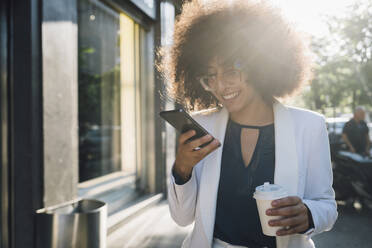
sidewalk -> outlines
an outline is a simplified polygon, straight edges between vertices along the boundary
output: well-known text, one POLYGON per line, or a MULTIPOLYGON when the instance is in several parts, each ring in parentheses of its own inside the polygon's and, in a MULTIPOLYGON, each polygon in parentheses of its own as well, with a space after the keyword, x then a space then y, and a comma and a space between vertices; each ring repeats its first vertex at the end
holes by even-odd
POLYGON ((182 242, 188 232, 192 230, 192 225, 185 227, 179 227, 172 219, 169 212, 167 201, 163 201, 146 211, 121 228, 117 230, 109 236, 108 243, 108 248, 162 248, 172 248, 181 247, 182 242))
MULTIPOLYGON (((179 227, 171 218, 168 208, 167 201, 163 201, 149 209, 120 229, 116 231, 109 237, 108 244, 108 248, 176 248, 181 247, 182 242, 186 235, 192 229, 192 225, 185 227, 179 227)), ((339 206, 339 217, 332 231, 323 233, 314 237, 313 239, 317 248, 370 248, 372 243, 372 227, 371 223, 372 217, 372 211, 366 209, 358 211, 350 207, 339 206)))

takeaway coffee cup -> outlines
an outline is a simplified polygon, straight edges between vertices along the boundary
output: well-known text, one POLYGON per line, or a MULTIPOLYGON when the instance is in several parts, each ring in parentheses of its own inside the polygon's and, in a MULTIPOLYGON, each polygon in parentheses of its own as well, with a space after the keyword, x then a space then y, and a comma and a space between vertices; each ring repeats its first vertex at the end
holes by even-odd
POLYGON ((276 236, 276 232, 283 227, 273 227, 268 224, 269 220, 272 220, 282 218, 279 216, 270 216, 266 215, 266 210, 272 208, 271 201, 282 198, 288 196, 287 192, 282 186, 274 184, 270 184, 269 182, 266 182, 262 185, 257 187, 253 197, 256 199, 257 206, 263 233, 268 236, 276 236))

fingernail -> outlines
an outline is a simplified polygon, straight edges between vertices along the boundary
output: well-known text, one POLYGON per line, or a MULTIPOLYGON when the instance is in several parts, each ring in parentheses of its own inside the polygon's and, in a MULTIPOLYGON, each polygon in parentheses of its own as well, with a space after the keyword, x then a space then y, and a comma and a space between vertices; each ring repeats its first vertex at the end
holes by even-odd
POLYGON ((271 210, 267 210, 266 213, 267 214, 269 215, 273 213, 272 212, 271 210))
POLYGON ((272 205, 275 206, 278 204, 278 201, 272 201, 272 205))

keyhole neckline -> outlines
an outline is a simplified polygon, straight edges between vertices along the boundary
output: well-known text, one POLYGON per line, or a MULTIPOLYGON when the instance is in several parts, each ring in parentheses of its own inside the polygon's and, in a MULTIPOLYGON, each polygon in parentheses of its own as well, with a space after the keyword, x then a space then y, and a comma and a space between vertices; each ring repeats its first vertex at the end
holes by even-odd
POLYGON ((259 126, 257 125, 247 125, 238 123, 234 121, 230 118, 231 123, 233 123, 233 124, 238 126, 242 128, 260 129, 261 129, 275 125, 273 124, 275 123, 271 123, 259 126))

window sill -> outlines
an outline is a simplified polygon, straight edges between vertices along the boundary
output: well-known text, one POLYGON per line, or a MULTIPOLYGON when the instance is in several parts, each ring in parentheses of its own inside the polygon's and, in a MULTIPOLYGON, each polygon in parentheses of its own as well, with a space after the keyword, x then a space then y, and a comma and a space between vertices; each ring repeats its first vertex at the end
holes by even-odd
POLYGON ((136 191, 135 182, 135 174, 133 173, 130 174, 121 172, 117 172, 106 176, 84 182, 78 185, 78 194, 79 198, 87 198, 99 200, 107 203, 108 209, 108 215, 110 216, 126 206, 131 205, 131 203, 142 196, 136 191))
POLYGON ((107 203, 108 209, 108 223, 107 221, 108 234, 110 234, 130 221, 134 217, 155 204, 161 201, 164 197, 162 193, 154 195, 146 194, 141 194, 135 190, 135 174, 126 174, 122 172, 119 172, 78 184, 78 190, 79 198, 87 198, 99 200, 107 203))

